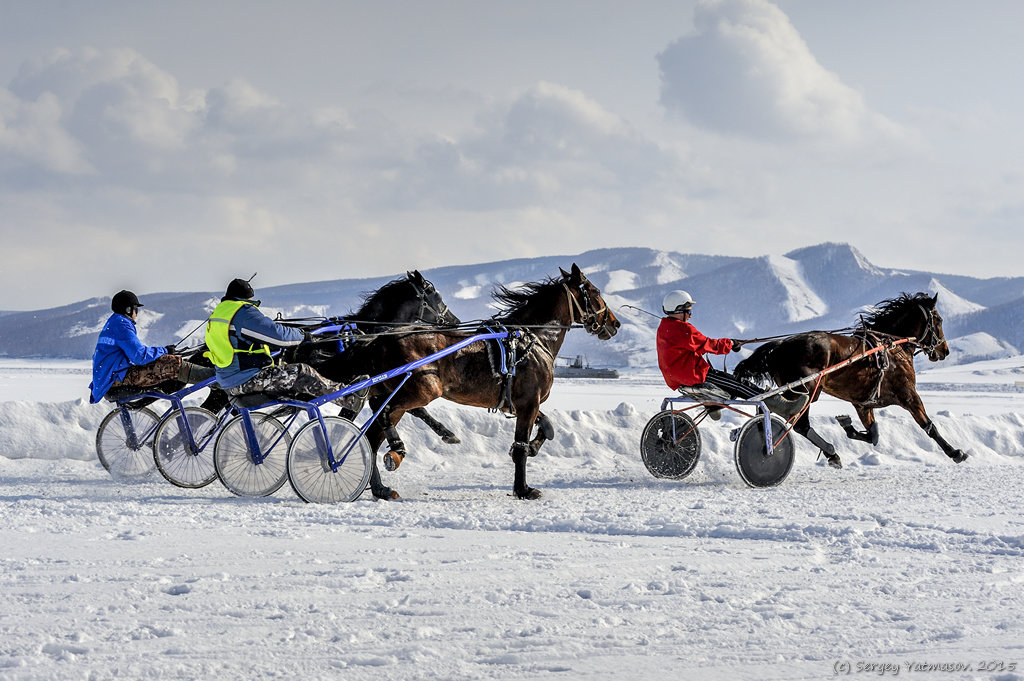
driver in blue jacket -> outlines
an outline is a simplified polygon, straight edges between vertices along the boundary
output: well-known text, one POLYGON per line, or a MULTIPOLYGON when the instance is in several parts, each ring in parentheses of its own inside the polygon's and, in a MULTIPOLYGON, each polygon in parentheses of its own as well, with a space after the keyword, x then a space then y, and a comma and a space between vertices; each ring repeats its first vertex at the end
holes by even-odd
POLYGON ((112 296, 111 307, 113 313, 108 319, 100 333, 93 356, 93 379, 89 387, 91 404, 99 402, 112 387, 132 387, 139 388, 152 387, 170 380, 191 384, 213 376, 213 370, 184 360, 176 354, 173 344, 165 347, 144 345, 138 337, 136 325, 139 310, 143 305, 133 291, 123 290, 112 296))

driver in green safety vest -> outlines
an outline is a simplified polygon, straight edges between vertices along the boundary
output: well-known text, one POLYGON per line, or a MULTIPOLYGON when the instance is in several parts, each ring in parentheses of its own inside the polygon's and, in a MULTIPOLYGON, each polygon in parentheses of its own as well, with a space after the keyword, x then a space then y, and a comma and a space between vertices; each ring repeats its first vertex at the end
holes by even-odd
MULTIPOLYGON (((309 334, 299 329, 276 323, 259 310, 260 301, 254 300, 254 290, 247 280, 235 279, 230 282, 223 297, 210 316, 206 325, 205 339, 208 350, 206 354, 215 365, 217 381, 229 396, 257 393, 264 393, 273 397, 305 400, 341 390, 343 386, 324 377, 312 367, 303 363, 274 363, 270 348, 287 348, 297 346, 309 338, 309 334)), ((367 392, 361 391, 334 400, 345 416, 352 417, 361 409, 367 392)))

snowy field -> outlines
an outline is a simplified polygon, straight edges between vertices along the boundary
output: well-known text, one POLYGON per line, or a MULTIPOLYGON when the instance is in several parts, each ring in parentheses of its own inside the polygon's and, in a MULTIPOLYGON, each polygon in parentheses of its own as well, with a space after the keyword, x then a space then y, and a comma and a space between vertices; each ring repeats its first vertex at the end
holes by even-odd
POLYGON ((849 442, 830 416, 853 410, 835 401, 814 406, 814 427, 838 445, 846 467, 841 472, 823 466, 808 443, 799 440, 795 470, 778 489, 747 489, 735 471, 728 435, 739 416, 703 427, 704 453, 696 471, 684 482, 657 481, 645 471, 637 450, 640 432, 667 392, 654 374, 635 374, 616 381, 558 381, 547 407, 557 435, 529 465, 529 482, 545 493, 536 503, 511 498, 511 423, 494 414, 437 403, 430 408, 462 436, 462 445, 445 445, 414 420, 400 424, 411 454, 399 471, 384 476, 404 499, 377 503, 366 494, 351 505, 317 506, 301 503, 287 485, 273 497, 255 500, 232 497, 218 482, 199 490, 178 489, 158 477, 131 485, 113 482, 94 457, 93 434, 107 407, 86 404, 87 362, 0 360, 0 679, 7 681, 135 679, 748 679, 822 679, 837 676, 1023 680, 1024 676, 1024 387, 1024 357, 963 366, 939 366, 920 375, 926 406, 948 440, 973 454, 966 464, 952 465, 902 411, 880 411, 881 446, 849 442))

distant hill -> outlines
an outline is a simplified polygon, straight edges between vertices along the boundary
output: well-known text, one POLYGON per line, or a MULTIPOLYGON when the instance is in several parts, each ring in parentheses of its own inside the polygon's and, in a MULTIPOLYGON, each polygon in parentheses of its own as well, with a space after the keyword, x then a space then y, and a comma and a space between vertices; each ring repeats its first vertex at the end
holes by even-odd
MULTIPOLYGON (((578 330, 567 335, 563 356, 586 355, 593 366, 656 367, 654 337, 658 319, 625 306, 635 306, 660 316, 661 299, 670 289, 686 289, 697 301, 693 322, 709 336, 746 338, 851 326, 865 307, 907 291, 937 293, 947 336, 960 362, 1019 354, 1024 345, 1024 277, 988 279, 876 267, 850 244, 824 243, 777 256, 746 258, 681 253, 643 248, 601 249, 574 255, 542 257, 422 270, 423 274, 436 285, 453 311, 464 321, 486 319, 495 313, 490 293, 496 284, 511 286, 556 276, 575 261, 601 290, 624 325, 613 341, 599 342, 578 330)), ((90 358, 97 334, 109 315, 109 298, 94 298, 47 310, 0 313, 0 356, 90 358)), ((256 289, 265 311, 286 317, 345 316, 359 307, 362 296, 404 273, 386 277, 301 283, 256 289)), ((163 345, 180 339, 199 327, 221 296, 219 292, 146 294, 139 324, 141 338, 150 344, 163 345)), ((201 329, 188 339, 193 345, 201 341, 201 329)))

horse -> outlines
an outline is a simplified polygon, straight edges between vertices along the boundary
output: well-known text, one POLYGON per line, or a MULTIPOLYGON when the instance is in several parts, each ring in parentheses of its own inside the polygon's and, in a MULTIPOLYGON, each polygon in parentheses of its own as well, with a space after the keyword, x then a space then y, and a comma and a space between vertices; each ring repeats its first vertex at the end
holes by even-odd
MULTIPOLYGON (((542 493, 526 483, 526 463, 555 432, 539 406, 549 397, 554 377, 554 361, 570 327, 580 322, 588 333, 606 341, 616 334, 620 323, 601 297, 600 290, 587 279, 575 263, 569 273, 560 268, 561 278, 526 284, 514 290, 500 285, 492 295, 503 310, 487 324, 489 328, 520 333, 503 350, 493 341, 478 341, 415 370, 397 393, 387 402, 402 376, 378 384, 370 391, 369 402, 375 412, 388 402, 365 436, 374 454, 370 483, 373 496, 380 499, 398 499, 398 493, 382 483, 376 459, 377 450, 386 438, 389 443, 393 471, 404 455, 405 448, 394 427, 405 413, 441 397, 460 404, 497 410, 516 420, 514 441, 509 452, 514 464, 513 494, 520 499, 538 499, 542 493), (503 375, 497 367, 502 351, 514 370, 503 375), (530 436, 535 423, 539 431, 531 441, 530 436)), ((368 347, 374 369, 384 372, 429 356, 475 335, 469 331, 416 329, 400 335, 378 337, 368 347)))
MULTIPOLYGON (((923 351, 932 362, 943 360, 950 354, 942 326, 942 319, 936 308, 938 295, 903 293, 897 297, 881 301, 863 317, 850 335, 816 331, 798 334, 763 345, 735 367, 737 378, 761 382, 770 379, 779 386, 810 376, 879 344, 887 345, 898 339, 910 338, 908 342, 890 347, 876 355, 877 362, 869 358, 857 361, 808 383, 810 402, 816 401, 822 392, 852 404, 865 430, 857 430, 848 415, 836 416, 849 438, 878 445, 878 428, 874 414, 875 409, 897 405, 907 410, 921 427, 953 462, 960 463, 967 459, 967 453, 951 446, 941 435, 927 414, 916 388, 916 377, 913 360, 916 353, 923 351)), ((821 449, 831 467, 842 468, 842 463, 833 445, 820 436, 810 425, 808 412, 805 408, 794 425, 794 429, 821 449)), ((791 390, 783 396, 796 398, 802 395, 791 390)))
MULTIPOLYGON (((403 326, 418 324, 434 327, 457 327, 461 322, 443 300, 433 283, 421 275, 418 270, 414 270, 362 296, 363 303, 358 310, 345 317, 345 320, 355 325, 358 331, 371 337, 380 334, 388 334, 403 326)), ((350 383, 359 374, 365 373, 357 358, 358 352, 336 352, 336 344, 320 344, 314 343, 301 345, 294 361, 306 362, 328 379, 341 383, 350 383)), ((447 427, 429 414, 425 408, 410 409, 410 414, 420 419, 448 444, 457 444, 462 441, 447 427)), ((361 345, 362 341, 357 335, 356 343, 361 345)))

